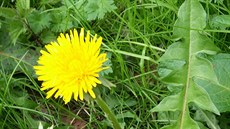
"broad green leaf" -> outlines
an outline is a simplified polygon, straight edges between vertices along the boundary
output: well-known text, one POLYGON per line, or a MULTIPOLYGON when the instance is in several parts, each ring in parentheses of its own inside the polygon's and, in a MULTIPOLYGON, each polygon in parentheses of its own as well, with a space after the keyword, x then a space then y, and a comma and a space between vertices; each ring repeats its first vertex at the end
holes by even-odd
MULTIPOLYGON (((181 124, 181 121, 177 121, 177 122, 167 126, 166 126, 161 129, 199 129, 199 126, 197 122, 196 122, 192 119, 191 118, 188 113, 189 112, 185 112, 184 116, 183 114, 183 119, 184 123, 187 123, 185 124, 181 124)), ((188 110, 187 108, 186 110, 188 110)))
POLYGON ((230 111, 230 54, 219 54, 215 56, 211 59, 211 60, 215 72, 219 81, 219 84, 217 84, 211 80, 201 79, 195 79, 195 82, 206 90, 210 96, 212 100, 220 112, 223 112, 230 111))
POLYGON ((182 104, 181 101, 183 101, 183 96, 180 95, 182 94, 175 94, 177 95, 172 95, 165 98, 161 101, 159 105, 158 105, 154 108, 150 111, 152 112, 167 111, 181 111, 182 104))
MULTIPOLYGON (((13 44, 5 46, 2 48, 0 48, 0 58, 1 66, 5 71, 6 72, 11 72, 15 67, 22 56, 28 51, 28 52, 25 56, 25 58, 23 58, 22 62, 28 66, 27 69, 31 74, 34 73, 34 68, 33 70, 32 66, 35 65, 37 60, 39 56, 39 52, 38 52, 34 50, 29 50, 28 47, 26 47, 20 44, 11 45, 13 44)), ((22 70, 18 68, 16 71, 20 71, 22 70)))
POLYGON ((18 80, 20 79, 16 80, 13 82, 12 83, 10 86, 9 93, 7 96, 8 102, 10 102, 15 105, 18 106, 32 109, 36 107, 37 105, 38 107, 38 104, 29 98, 29 96, 26 90, 22 89, 24 86, 20 84, 20 80, 18 80))
POLYGON ((212 18, 210 22, 210 25, 212 28, 224 30, 228 27, 230 27, 230 15, 217 15, 213 17, 212 18))
POLYGON ((197 122, 193 120, 190 116, 190 105, 201 108, 202 110, 206 110, 214 113, 219 115, 219 111, 213 103, 208 93, 202 86, 198 85, 193 81, 197 78, 200 78, 213 81, 216 85, 219 83, 212 66, 211 62, 207 59, 207 55, 215 55, 219 50, 203 31, 206 26, 206 13, 201 5, 198 0, 186 0, 179 9, 178 14, 178 18, 174 26, 173 30, 173 34, 175 38, 179 40, 173 44, 167 49, 165 53, 160 59, 159 70, 159 74, 163 82, 165 82, 174 94, 163 99, 156 107, 151 110, 152 112, 169 111, 179 111, 180 114, 176 122, 163 128, 164 129, 198 129, 200 128, 197 122))
POLYGON ((159 121, 163 121, 161 123, 167 124, 173 121, 176 121, 178 119, 180 112, 179 111, 175 112, 168 111, 166 112, 158 112, 157 114, 157 118, 159 121))
MULTIPOLYGON (((230 54, 219 54, 215 56, 214 56, 211 61, 213 65, 214 69, 220 84, 227 86, 225 87, 229 89, 230 87, 230 54)), ((228 93, 230 93, 229 91, 228 93)))
POLYGON ((215 115, 212 113, 206 111, 198 110, 195 112, 194 119, 201 122, 205 122, 208 126, 210 129, 220 129, 219 125, 218 124, 218 120, 217 120, 215 115))

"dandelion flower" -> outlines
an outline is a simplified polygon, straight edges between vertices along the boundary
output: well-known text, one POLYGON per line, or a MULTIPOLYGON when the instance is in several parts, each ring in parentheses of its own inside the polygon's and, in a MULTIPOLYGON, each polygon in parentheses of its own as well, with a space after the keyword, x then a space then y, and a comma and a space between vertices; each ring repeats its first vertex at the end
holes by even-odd
POLYGON ((84 29, 82 28, 79 34, 75 29, 70 31, 70 34, 65 34, 61 33, 59 37, 57 38, 57 42, 52 42, 44 47, 48 51, 40 50, 41 55, 38 61, 38 65, 34 67, 39 81, 43 81, 41 90, 48 90, 46 98, 49 98, 54 95, 55 98, 62 97, 66 105, 71 100, 72 96, 77 102, 78 98, 83 101, 83 96, 84 92, 89 93, 92 98, 97 98, 92 88, 97 86, 97 84, 101 84, 101 82, 98 78, 99 76, 99 72, 103 70, 109 68, 104 66, 103 67, 103 63, 108 60, 105 53, 100 53, 100 48, 102 41, 101 37, 97 38, 97 35, 91 38, 89 30, 84 38, 84 29))

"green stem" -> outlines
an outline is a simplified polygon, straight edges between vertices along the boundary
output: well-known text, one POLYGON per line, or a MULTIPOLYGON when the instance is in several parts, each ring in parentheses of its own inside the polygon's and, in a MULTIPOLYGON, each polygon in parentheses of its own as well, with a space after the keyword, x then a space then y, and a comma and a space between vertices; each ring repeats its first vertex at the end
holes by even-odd
POLYGON ((121 129, 121 127, 112 111, 111 111, 107 105, 104 101, 100 96, 97 96, 96 101, 97 103, 103 111, 105 113, 106 113, 108 119, 112 122, 113 126, 114 129, 121 129))
MULTIPOLYGON (((0 104, 0 117, 2 114, 2 108, 3 108, 2 104, 0 104)), ((2 103, 3 103, 3 102, 2 101, 2 103)))

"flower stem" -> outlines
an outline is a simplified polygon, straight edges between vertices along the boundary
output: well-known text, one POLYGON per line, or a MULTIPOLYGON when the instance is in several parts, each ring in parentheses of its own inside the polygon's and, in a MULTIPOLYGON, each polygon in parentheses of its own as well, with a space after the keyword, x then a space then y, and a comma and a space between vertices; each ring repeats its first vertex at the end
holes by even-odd
POLYGON ((114 129, 121 129, 121 127, 112 111, 110 110, 108 106, 105 102, 100 96, 97 96, 96 101, 97 103, 103 111, 105 114, 106 112, 107 117, 112 123, 114 129))

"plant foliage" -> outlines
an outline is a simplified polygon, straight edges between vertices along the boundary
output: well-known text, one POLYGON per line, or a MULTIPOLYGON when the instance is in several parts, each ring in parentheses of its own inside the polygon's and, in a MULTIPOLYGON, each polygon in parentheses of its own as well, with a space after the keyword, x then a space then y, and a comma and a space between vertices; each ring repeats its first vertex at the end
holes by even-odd
POLYGON ((113 0, 88 0, 88 2, 86 6, 85 7, 86 12, 88 16, 87 19, 90 20, 95 20, 97 18, 102 19, 106 13, 106 12, 110 12, 115 9, 116 9, 116 7, 113 3, 113 0))
POLYGON ((196 79, 195 81, 197 84, 198 85, 204 88, 208 93, 213 102, 216 106, 220 112, 225 112, 230 111, 230 87, 229 83, 230 77, 230 71, 229 73, 230 67, 230 54, 225 54, 221 53, 212 57, 210 60, 212 62, 213 68, 217 76, 218 80, 219 83, 216 83, 211 80, 200 79, 196 79))
POLYGON ((45 128, 112 128, 112 123, 109 118, 116 119, 122 128, 135 129, 157 129, 161 128, 166 129, 229 129, 230 125, 230 53, 230 34, 230 0, 224 0, 119 0, 21 0, 1 0, 0 5, 0 107, 0 128, 12 129, 45 128), (72 101, 64 106, 63 101, 45 98, 45 93, 40 90, 41 82, 37 80, 33 67, 37 62, 40 52, 46 44, 56 40, 59 33, 68 33, 70 29, 76 28, 78 30, 82 27, 103 38, 102 51, 107 53, 108 60, 104 63, 110 67, 99 74, 102 85, 94 89, 108 105, 108 112, 103 112, 95 102, 90 101, 89 96, 83 101, 72 101), (113 118, 108 115, 110 111, 116 114, 113 118))
MULTIPOLYGON (((175 37, 179 40, 169 46, 165 53, 160 59, 159 71, 158 71, 162 81, 166 83, 173 92, 173 94, 163 99, 156 107, 151 110, 153 112, 174 111, 178 111, 181 113, 178 117, 176 122, 164 127, 164 129, 198 129, 202 126, 191 117, 191 108, 200 109, 206 111, 212 112, 218 115, 220 114, 220 111, 225 111, 223 105, 227 106, 226 98, 229 98, 229 95, 225 95, 215 94, 213 92, 223 91, 224 92, 229 92, 228 87, 219 86, 220 83, 216 75, 211 61, 206 56, 211 56, 216 54, 219 50, 214 44, 211 39, 207 36, 204 30, 206 26, 206 13, 202 6, 198 0, 186 0, 179 9, 178 14, 178 18, 174 26, 173 33, 175 37), (201 80, 212 84, 217 86, 211 86, 206 83, 202 82, 197 83, 197 80, 201 80), (223 103, 217 107, 219 103, 213 98, 217 97, 218 101, 223 103), (224 102, 220 101, 221 97, 224 97, 224 102), (212 101, 211 97, 212 98, 216 101, 212 101), (207 88, 208 92, 205 90, 207 88)), ((215 66, 218 64, 214 64, 215 66)))
MULTIPOLYGON (((41 5, 40 8, 33 8, 30 4, 30 0, 16 0, 15 5, 15 9, 6 7, 0 7, 0 16, 4 17, 6 21, 5 24, 9 26, 8 29, 13 44, 15 44, 21 34, 25 34, 26 32, 30 33, 26 33, 33 37, 38 37, 37 35, 45 33, 47 29, 51 29, 53 31, 50 33, 63 32, 73 27, 77 27, 79 22, 86 20, 90 21, 104 18, 106 13, 108 13, 116 9, 116 7, 113 0, 65 0, 61 2, 49 2, 41 1, 41 5), (51 9, 53 6, 56 9, 51 9), (51 8, 48 7, 53 4, 51 8)), ((43 41, 43 39, 39 39, 42 41, 43 41)), ((54 34, 49 34, 52 35, 54 34)))

